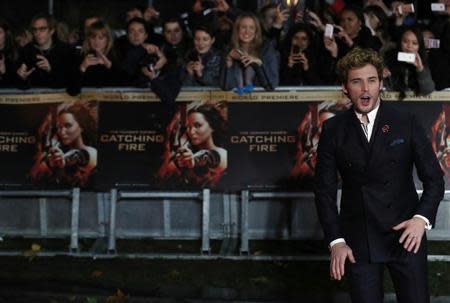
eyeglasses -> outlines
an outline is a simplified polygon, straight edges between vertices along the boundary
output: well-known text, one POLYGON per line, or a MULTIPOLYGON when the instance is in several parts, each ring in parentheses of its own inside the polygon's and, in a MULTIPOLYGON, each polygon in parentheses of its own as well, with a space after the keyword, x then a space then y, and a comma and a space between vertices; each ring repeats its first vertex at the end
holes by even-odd
POLYGON ((44 32, 48 30, 50 28, 46 27, 32 27, 31 30, 33 33, 40 32, 44 32))

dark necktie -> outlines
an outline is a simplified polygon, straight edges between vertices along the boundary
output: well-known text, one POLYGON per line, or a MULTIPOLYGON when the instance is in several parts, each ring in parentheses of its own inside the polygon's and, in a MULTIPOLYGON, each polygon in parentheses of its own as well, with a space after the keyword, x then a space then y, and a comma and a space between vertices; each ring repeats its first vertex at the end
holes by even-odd
POLYGON ((362 114, 360 121, 365 135, 368 141, 369 141, 369 135, 368 128, 369 120, 367 114, 362 114))

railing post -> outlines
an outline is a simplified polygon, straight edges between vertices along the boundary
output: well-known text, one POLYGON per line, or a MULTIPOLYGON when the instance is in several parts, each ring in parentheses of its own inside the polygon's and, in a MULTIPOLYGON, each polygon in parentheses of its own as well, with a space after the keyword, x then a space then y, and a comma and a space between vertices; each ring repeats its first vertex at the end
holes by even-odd
POLYGON ((208 189, 203 189, 202 196, 202 254, 210 254, 210 190, 208 189))
POLYGON ((116 212, 118 193, 117 189, 112 189, 110 193, 110 217, 108 245, 108 253, 112 254, 116 252, 116 212))
POLYGON ((241 193, 241 241, 240 254, 249 254, 249 250, 248 219, 249 197, 249 191, 244 189, 241 193))
POLYGON ((80 198, 80 188, 73 188, 72 193, 72 209, 71 230, 71 235, 70 252, 73 253, 77 253, 79 249, 78 243, 79 227, 79 220, 80 198))

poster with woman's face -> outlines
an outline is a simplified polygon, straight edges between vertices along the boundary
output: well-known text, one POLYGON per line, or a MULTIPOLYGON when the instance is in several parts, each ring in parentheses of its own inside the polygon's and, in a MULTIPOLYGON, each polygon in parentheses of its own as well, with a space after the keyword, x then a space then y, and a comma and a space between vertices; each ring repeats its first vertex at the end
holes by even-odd
POLYGON ((156 175, 156 178, 161 186, 178 188, 182 187, 191 188, 217 188, 227 170, 228 164, 228 153, 225 145, 228 122, 227 104, 224 102, 217 102, 203 101, 180 104, 177 111, 171 121, 166 130, 166 135, 165 150, 163 157, 163 161, 156 175))
POLYGON ((33 184, 52 187, 56 186, 67 187, 76 187, 87 188, 92 186, 93 182, 93 175, 97 166, 97 150, 96 146, 97 122, 97 102, 80 102, 67 102, 54 105, 50 105, 47 113, 43 118, 41 123, 37 130, 36 139, 36 151, 33 165, 30 170, 29 175, 33 184))

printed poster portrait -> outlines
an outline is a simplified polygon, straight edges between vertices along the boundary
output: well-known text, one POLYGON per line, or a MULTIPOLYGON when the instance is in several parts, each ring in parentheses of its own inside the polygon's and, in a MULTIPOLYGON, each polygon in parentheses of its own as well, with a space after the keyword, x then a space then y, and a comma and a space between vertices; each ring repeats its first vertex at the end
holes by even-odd
POLYGON ((322 129, 322 125, 324 121, 335 116, 337 114, 346 110, 352 106, 348 99, 345 98, 334 101, 312 102, 308 104, 308 112, 304 115, 297 128, 296 151, 294 165, 290 173, 290 179, 297 181, 308 181, 312 182, 317 159, 317 149, 322 129))
POLYGON ((218 187, 220 182, 227 170, 228 164, 228 153, 225 144, 227 138, 228 118, 228 112, 226 102, 197 101, 180 105, 172 120, 166 129, 167 133, 163 157, 163 161, 157 173, 157 179, 161 187, 190 188, 200 188, 205 187, 214 188, 218 187))
POLYGON ((52 105, 44 118, 37 131, 36 138, 36 152, 34 158, 34 163, 30 170, 29 175, 33 183, 42 186, 82 187, 83 188, 92 186, 93 177, 97 164, 96 136, 97 132, 97 106, 96 102, 66 102, 56 105, 52 105))
POLYGON ((442 108, 431 127, 431 140, 432 146, 440 165, 442 170, 445 174, 446 182, 447 184, 450 177, 450 118, 447 122, 447 117, 450 117, 450 105, 446 103, 442 103, 442 108))

